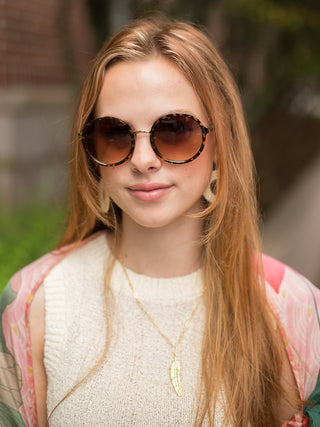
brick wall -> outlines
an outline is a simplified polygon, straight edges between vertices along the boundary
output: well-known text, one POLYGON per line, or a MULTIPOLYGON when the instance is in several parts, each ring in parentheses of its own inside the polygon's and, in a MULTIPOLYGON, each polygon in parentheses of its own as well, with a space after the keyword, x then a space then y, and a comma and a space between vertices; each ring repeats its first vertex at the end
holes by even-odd
POLYGON ((41 85, 46 84, 65 84, 78 77, 82 77, 93 54, 93 44, 87 12, 84 0, 0 0, 0 86, 7 86, 31 84, 41 85))
POLYGON ((64 196, 68 160, 69 134, 75 85, 84 77, 94 53, 92 33, 86 8, 86 0, 0 0, 0 209, 6 206, 18 206, 30 200, 40 200, 50 204, 56 199, 64 196))

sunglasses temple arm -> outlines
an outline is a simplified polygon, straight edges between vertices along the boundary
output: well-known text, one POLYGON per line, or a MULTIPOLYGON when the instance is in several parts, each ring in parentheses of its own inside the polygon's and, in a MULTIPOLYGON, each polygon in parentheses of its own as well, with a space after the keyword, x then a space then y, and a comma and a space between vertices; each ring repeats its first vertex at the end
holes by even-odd
POLYGON ((210 125, 207 127, 206 127, 202 125, 201 127, 204 134, 205 135, 207 135, 212 129, 213 131, 214 126, 212 124, 210 125))

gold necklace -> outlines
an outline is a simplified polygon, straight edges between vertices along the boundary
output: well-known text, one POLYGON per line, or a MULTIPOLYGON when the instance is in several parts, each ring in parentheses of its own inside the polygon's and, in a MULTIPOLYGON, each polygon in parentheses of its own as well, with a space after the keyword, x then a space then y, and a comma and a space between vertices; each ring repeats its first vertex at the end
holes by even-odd
POLYGON ((173 387, 177 395, 181 397, 182 395, 182 391, 180 383, 180 363, 177 359, 176 355, 177 351, 177 347, 181 341, 190 324, 193 317, 200 303, 205 291, 205 286, 196 304, 181 333, 176 343, 172 343, 170 339, 167 337, 148 312, 142 302, 138 297, 134 289, 131 281, 128 274, 126 267, 120 262, 129 285, 133 295, 137 303, 149 320, 160 334, 167 342, 171 346, 173 350, 173 361, 170 367, 170 379, 173 387))

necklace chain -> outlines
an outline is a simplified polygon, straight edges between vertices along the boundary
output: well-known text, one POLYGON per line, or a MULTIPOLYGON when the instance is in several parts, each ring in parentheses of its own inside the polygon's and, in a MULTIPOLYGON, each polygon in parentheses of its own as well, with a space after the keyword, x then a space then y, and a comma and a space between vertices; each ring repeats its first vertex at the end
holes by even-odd
POLYGON ((149 314, 144 305, 137 295, 130 279, 126 268, 122 262, 120 262, 127 280, 130 288, 135 299, 140 308, 144 313, 162 337, 163 337, 173 350, 174 361, 173 362, 170 369, 170 376, 172 384, 178 396, 182 396, 182 393, 180 383, 180 363, 176 357, 177 348, 189 326, 193 317, 199 306, 202 298, 204 294, 206 288, 204 287, 202 292, 198 299, 196 304, 188 319, 185 324, 183 329, 178 339, 175 344, 170 340, 157 324, 151 315, 149 314))

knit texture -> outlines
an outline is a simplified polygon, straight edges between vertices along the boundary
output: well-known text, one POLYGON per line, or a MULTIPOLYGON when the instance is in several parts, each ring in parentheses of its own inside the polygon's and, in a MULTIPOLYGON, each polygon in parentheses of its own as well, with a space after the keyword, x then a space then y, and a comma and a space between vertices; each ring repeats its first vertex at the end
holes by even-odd
MULTIPOLYGON (((173 350, 152 324, 135 300, 121 266, 117 261, 112 274, 113 307, 111 341, 106 360, 94 374, 57 407, 49 419, 49 426, 190 426, 194 424, 196 409, 199 401, 201 356, 201 349, 204 320, 204 305, 200 304, 177 349, 177 358, 181 364, 181 385, 183 397, 177 396, 170 381, 169 369, 173 359, 173 350)), ((45 355, 44 359, 48 382, 47 405, 49 414, 74 385, 90 370, 103 351, 107 334, 104 301, 104 287, 106 263, 109 255, 106 235, 102 234, 69 254, 49 273, 44 282, 46 316, 45 355)), ((127 270, 137 295, 157 324, 172 342, 176 343, 203 289, 200 271, 182 277, 170 278, 152 278, 127 270)), ((217 407, 215 425, 223 425, 223 412, 217 407)))

